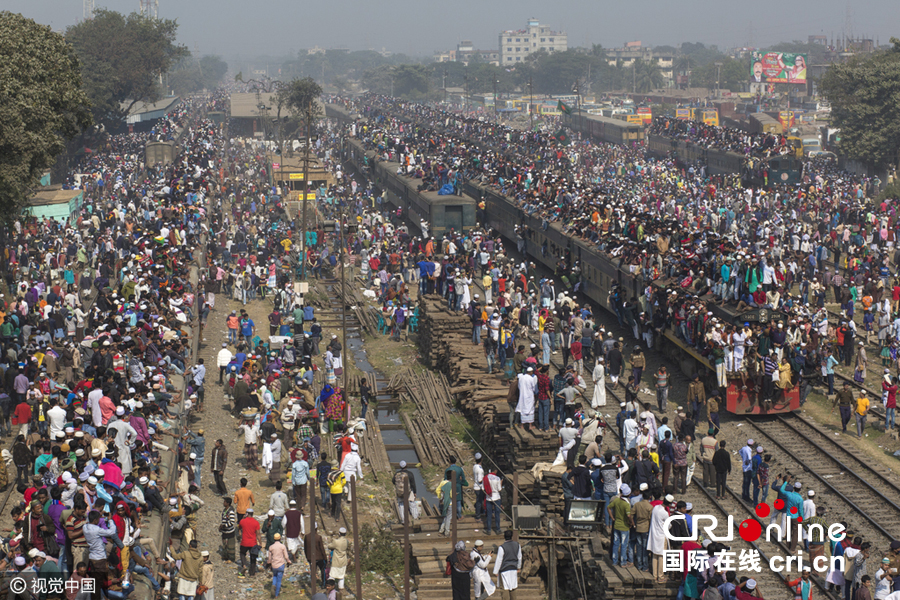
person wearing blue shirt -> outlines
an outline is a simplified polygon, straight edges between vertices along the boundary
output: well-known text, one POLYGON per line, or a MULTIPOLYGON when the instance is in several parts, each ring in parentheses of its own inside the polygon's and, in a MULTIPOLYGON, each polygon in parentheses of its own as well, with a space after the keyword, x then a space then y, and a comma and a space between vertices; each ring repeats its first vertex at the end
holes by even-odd
POLYGON ((803 507, 804 499, 800 492, 802 485, 800 482, 792 482, 794 475, 788 475, 779 489, 784 496, 785 506, 785 512, 788 518, 786 526, 790 528, 789 550, 793 554, 796 550, 799 535, 796 530, 797 520, 805 518, 803 507))
POLYGON ((760 490, 759 479, 757 476, 759 468, 763 461, 763 452, 764 450, 762 446, 757 446, 756 452, 751 461, 751 468, 753 492, 753 503, 754 505, 758 504, 760 490))
POLYGON ((834 367, 839 364, 838 360, 832 354, 831 350, 826 350, 827 354, 824 363, 828 385, 828 395, 834 395, 834 367))
POLYGON ((420 293, 424 295, 428 290, 428 283, 429 279, 434 273, 434 263, 429 260, 424 260, 417 263, 419 268, 420 280, 420 293))
POLYGON ((255 322, 247 316, 245 316, 240 319, 240 328, 241 334, 244 338, 247 343, 251 344, 252 339, 255 334, 255 322))
POLYGON ((752 464, 754 439, 749 439, 744 447, 740 449, 740 454, 742 462, 743 479, 742 484, 742 499, 748 502, 753 502, 750 493, 750 487, 753 476, 752 464))

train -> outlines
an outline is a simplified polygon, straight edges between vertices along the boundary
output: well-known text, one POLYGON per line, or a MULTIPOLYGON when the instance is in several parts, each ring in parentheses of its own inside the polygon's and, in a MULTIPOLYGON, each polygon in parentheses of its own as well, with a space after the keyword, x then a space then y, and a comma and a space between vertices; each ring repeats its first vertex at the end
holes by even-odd
POLYGON ((685 166, 698 165, 706 165, 708 174, 717 175, 740 174, 745 184, 769 187, 775 184, 788 185, 796 185, 802 181, 803 161, 793 155, 779 155, 765 159, 759 158, 751 160, 745 155, 715 148, 708 148, 689 141, 652 134, 647 136, 647 149, 649 154, 657 158, 673 158, 680 164, 685 166))
MULTIPOLYGON (((525 229, 526 253, 533 261, 555 273, 560 259, 568 265, 578 264, 580 268, 580 292, 597 305, 615 315, 615 311, 611 303, 611 291, 618 286, 628 299, 640 297, 646 284, 632 273, 628 264, 606 257, 585 241, 568 236, 557 223, 544 224, 540 218, 526 213, 510 199, 494 189, 468 180, 462 187, 464 196, 480 202, 483 206, 480 215, 484 226, 489 227, 509 240, 517 240, 517 226, 525 229)), ((787 395, 788 401, 768 405, 756 401, 753 389, 742 389, 740 379, 731 381, 726 389, 723 411, 742 416, 781 414, 799 410, 799 388, 795 386, 787 395)), ((698 373, 711 389, 717 387, 715 369, 706 357, 679 338, 669 329, 656 339, 654 348, 660 350, 687 375, 698 373)), ((771 311, 760 309, 738 313, 730 306, 711 306, 712 310, 724 321, 730 323, 758 322, 764 323, 779 317, 771 311)), ((358 167, 364 166, 360 161, 363 154, 354 142, 349 159, 358 167)), ((387 202, 396 203, 402 200, 390 193, 387 202)), ((379 176, 375 184, 384 185, 383 176, 379 176)), ((370 169, 359 169, 373 176, 370 169)), ((345 118, 335 111, 332 116, 345 118)), ((628 125, 619 120, 615 124, 628 125)), ((409 204, 401 208, 411 209, 409 204)))
MULTIPOLYGON (((646 284, 631 272, 630 265, 606 257, 586 242, 563 233, 558 223, 544 224, 539 218, 528 215, 508 198, 479 184, 469 182, 464 185, 465 194, 483 200, 485 224, 510 240, 518 239, 517 226, 524 228, 527 254, 535 262, 554 272, 560 259, 572 266, 576 261, 580 268, 580 292, 611 313, 615 313, 611 300, 611 291, 618 285, 628 299, 641 297, 646 284)), ((732 379, 726 389, 724 407, 727 412, 738 415, 772 415, 792 412, 800 408, 799 385, 788 391, 787 402, 779 401, 770 406, 758 402, 752 385, 744 390, 740 379, 732 379)), ((657 340, 655 347, 680 367, 686 375, 700 374, 702 379, 713 389, 717 386, 715 368, 702 354, 667 329, 657 340)), ((710 305, 710 309, 724 322, 733 324, 754 323, 764 324, 780 318, 780 314, 767 309, 755 309, 739 313, 731 306, 710 305)))
POLYGON ((581 110, 572 110, 571 114, 562 114, 562 124, 572 130, 579 133, 584 137, 597 141, 620 144, 627 144, 645 141, 645 126, 640 123, 631 123, 617 119, 591 114, 581 110))

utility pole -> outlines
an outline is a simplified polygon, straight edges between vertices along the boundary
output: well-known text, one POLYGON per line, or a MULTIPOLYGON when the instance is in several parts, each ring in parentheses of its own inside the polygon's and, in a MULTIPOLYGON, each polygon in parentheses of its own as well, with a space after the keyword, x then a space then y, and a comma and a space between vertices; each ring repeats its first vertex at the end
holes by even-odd
POLYGON ((311 140, 312 99, 307 107, 307 114, 306 141, 304 163, 304 176, 301 188, 303 196, 302 201, 302 220, 301 259, 301 265, 304 281, 306 278, 305 260, 306 256, 307 220, 307 211, 308 204, 307 200, 308 184, 308 172, 309 156, 311 140))
POLYGON ((633 95, 637 94, 636 93, 636 59, 632 61, 633 82, 633 95))
MULTIPOLYGON (((342 386, 346 389, 347 385, 348 371, 346 360, 348 350, 347 341, 347 324, 346 319, 347 307, 346 303, 345 272, 345 259, 344 255, 345 247, 345 240, 344 233, 345 221, 343 200, 341 197, 339 206, 340 248, 338 255, 341 265, 341 290, 342 346, 342 386)), ((355 510, 355 494, 354 496, 354 512, 355 510)))
MULTIPOLYGON (((315 483, 315 478, 310 478, 308 487, 309 491, 308 497, 309 503, 310 525, 309 531, 313 534, 311 543, 315 544, 316 522, 316 515, 315 500, 316 496, 315 483)), ((317 565, 311 563, 310 568, 310 597, 315 596, 317 587, 317 565)))
POLYGON ((409 535, 410 531, 409 515, 411 503, 409 499, 410 494, 409 483, 409 475, 404 482, 403 509, 404 533, 404 600, 410 600, 410 546, 409 535))
POLYGON ((354 556, 354 567, 356 578, 356 599, 362 599, 362 581, 360 555, 359 526, 357 503, 357 476, 352 474, 350 482, 351 501, 354 556))
POLYGON ((530 128, 533 132, 534 125, 533 124, 533 74, 529 74, 529 92, 530 96, 529 107, 530 124, 530 128))
POLYGON ((723 63, 721 62, 715 62, 716 70, 717 74, 716 79, 716 96, 718 99, 720 87, 720 69, 723 63))
POLYGON ((498 115, 497 96, 497 85, 499 81, 495 78, 493 78, 493 97, 494 107, 495 119, 498 115))
POLYGON ((468 77, 467 66, 464 77, 465 86, 464 107, 464 114, 468 115, 468 98, 469 94, 468 77))

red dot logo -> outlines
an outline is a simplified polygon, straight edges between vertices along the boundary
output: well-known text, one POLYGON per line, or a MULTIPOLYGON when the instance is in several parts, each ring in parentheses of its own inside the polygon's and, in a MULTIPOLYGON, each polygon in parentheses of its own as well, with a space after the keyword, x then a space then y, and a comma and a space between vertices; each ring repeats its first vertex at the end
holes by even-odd
POLYGON ((761 503, 756 506, 755 511, 756 515, 761 518, 769 517, 771 510, 770 506, 766 503, 761 503))
POLYGON ((749 542, 753 542, 760 538, 762 531, 762 526, 758 521, 751 519, 746 519, 739 525, 739 534, 742 539, 749 542))
POLYGON ((794 506, 789 509, 790 514, 797 514, 798 511, 797 507, 794 506))
POLYGON ((785 502, 781 499, 777 499, 774 504, 775 509, 782 512, 785 506, 785 502))

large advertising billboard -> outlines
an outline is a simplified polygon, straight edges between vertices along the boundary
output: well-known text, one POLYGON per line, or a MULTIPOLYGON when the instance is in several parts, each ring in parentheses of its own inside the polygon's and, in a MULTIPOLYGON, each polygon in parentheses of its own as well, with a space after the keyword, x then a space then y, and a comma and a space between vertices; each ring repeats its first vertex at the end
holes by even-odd
POLYGON ((750 82, 806 84, 807 72, 807 56, 803 54, 772 52, 752 52, 750 66, 750 82))

